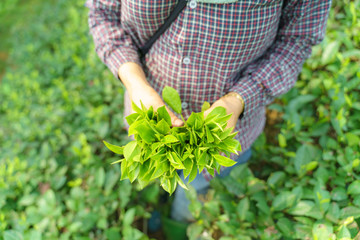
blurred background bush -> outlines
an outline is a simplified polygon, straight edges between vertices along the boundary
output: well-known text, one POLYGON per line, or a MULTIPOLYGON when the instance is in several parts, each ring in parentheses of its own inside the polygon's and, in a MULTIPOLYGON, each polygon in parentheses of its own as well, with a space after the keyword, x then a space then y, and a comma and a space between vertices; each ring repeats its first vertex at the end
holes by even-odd
MULTIPOLYGON (((161 203, 165 215, 171 201, 155 183, 142 191, 127 181, 119 181, 120 170, 118 165, 109 164, 118 159, 103 146, 102 139, 121 145, 129 140, 123 128, 123 87, 102 64, 96 55, 87 24, 87 10, 81 1, 59 0, 1 0, 0 5, 0 229, 0 238, 5 240, 24 239, 123 239, 130 240, 154 238, 164 239, 163 233, 149 234, 146 219, 150 217, 150 212, 161 203)), ((268 107, 268 117, 266 129, 253 146, 254 154, 249 164, 236 169, 228 178, 213 180, 213 188, 201 203, 194 192, 190 192, 191 210, 197 221, 189 226, 187 230, 190 239, 344 239, 359 239, 360 209, 360 1, 334 1, 329 18, 326 38, 321 45, 314 47, 312 57, 307 61, 295 87, 268 107)))

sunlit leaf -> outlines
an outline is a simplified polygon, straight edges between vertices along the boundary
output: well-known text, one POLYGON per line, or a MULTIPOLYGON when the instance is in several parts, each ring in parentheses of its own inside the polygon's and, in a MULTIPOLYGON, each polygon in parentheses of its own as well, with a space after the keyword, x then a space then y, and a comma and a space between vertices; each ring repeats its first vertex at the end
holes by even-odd
POLYGON ((228 167, 232 166, 237 163, 229 158, 222 156, 218 154, 216 154, 214 155, 213 156, 218 163, 223 166, 228 167))
POLYGON ((122 155, 124 150, 124 147, 117 146, 109 143, 104 140, 103 141, 103 142, 109 150, 110 150, 115 153, 122 155))
POLYGON ((181 114, 182 109, 181 106, 181 101, 180 97, 178 93, 174 88, 167 86, 165 86, 162 92, 162 96, 164 100, 176 113, 181 114))

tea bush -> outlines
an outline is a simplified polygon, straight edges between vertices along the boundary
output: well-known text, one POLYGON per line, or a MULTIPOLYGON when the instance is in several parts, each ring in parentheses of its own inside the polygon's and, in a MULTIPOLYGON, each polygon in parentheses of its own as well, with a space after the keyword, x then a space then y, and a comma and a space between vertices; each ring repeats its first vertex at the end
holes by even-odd
MULTIPOLYGON (((138 186, 127 181, 120 181, 120 167, 109 163, 119 160, 104 147, 102 139, 118 145, 125 145, 129 140, 123 128, 123 87, 97 58, 87 26, 87 10, 81 2, 67 0, 49 1, 31 0, 30 8, 19 12, 30 14, 23 22, 19 17, 12 25, 8 41, 11 45, 7 70, 1 80, 0 100, 0 239, 148 239, 146 220, 163 192, 156 183, 141 191, 138 186)), ((192 203, 191 209, 197 221, 187 228, 190 239, 296 239, 348 239, 359 238, 360 210, 360 121, 360 75, 359 70, 360 50, 360 0, 350 1, 334 1, 329 20, 326 38, 321 45, 314 47, 312 57, 307 61, 295 87, 269 107, 270 117, 266 131, 253 146, 253 156, 248 165, 243 165, 235 169, 228 178, 212 180, 212 189, 201 204, 193 191, 188 192, 192 203)), ((18 14, 24 1, 5 1, 3 8, 18 14)), ((0 13, 0 20, 4 20, 4 10, 0 13)))
POLYGON ((122 128, 123 89, 119 82, 107 71, 96 55, 87 26, 87 12, 82 3, 66 0, 33 2, 37 6, 30 25, 20 21, 12 29, 12 47, 10 53, 10 64, 1 82, 0 99, 0 163, 0 239, 16 239, 149 239, 131 224, 148 215, 146 210, 147 204, 128 181, 119 182, 120 167, 109 164, 116 159, 103 147, 102 138, 110 139, 116 143, 121 144, 127 141, 126 133, 122 128))

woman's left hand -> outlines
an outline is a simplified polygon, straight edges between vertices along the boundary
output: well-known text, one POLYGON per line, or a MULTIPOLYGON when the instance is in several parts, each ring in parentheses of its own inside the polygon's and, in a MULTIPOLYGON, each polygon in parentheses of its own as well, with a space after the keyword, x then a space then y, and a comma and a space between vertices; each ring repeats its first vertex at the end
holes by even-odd
POLYGON ((231 127, 235 128, 238 119, 244 108, 244 106, 243 101, 242 101, 238 98, 232 95, 225 95, 213 103, 209 109, 204 112, 205 117, 215 108, 219 106, 224 107, 226 110, 227 114, 233 113, 231 117, 228 121, 227 128, 231 128, 231 127))

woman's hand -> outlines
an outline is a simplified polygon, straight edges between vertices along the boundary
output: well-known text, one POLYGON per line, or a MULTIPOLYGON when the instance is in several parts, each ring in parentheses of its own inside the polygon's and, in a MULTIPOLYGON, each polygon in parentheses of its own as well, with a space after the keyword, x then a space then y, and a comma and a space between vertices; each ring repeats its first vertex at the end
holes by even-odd
MULTIPOLYGON (((119 69, 119 77, 124 84, 129 94, 130 100, 134 102, 137 106, 141 107, 141 101, 148 109, 151 105, 156 111, 160 107, 166 105, 162 99, 159 95, 150 85, 147 81, 144 73, 142 67, 135 63, 129 62, 122 65, 119 69)), ((175 128, 183 125, 183 121, 176 117, 174 113, 167 108, 166 108, 171 118, 172 124, 175 128)))
MULTIPOLYGON (((141 107, 141 102, 142 102, 144 106, 148 108, 151 106, 156 110, 160 107, 165 105, 164 101, 162 99, 159 95, 152 87, 148 86, 144 86, 137 88, 135 91, 129 92, 130 98, 137 106, 141 107)), ((177 127, 179 127, 183 125, 183 121, 178 118, 175 114, 166 107, 167 110, 171 118, 172 126, 177 127)))
POLYGON ((203 113, 206 116, 216 107, 220 106, 225 108, 227 113, 228 114, 232 113, 231 117, 228 121, 227 128, 231 128, 231 127, 235 128, 238 119, 244 108, 244 104, 243 100, 240 100, 239 98, 232 95, 225 95, 213 103, 211 107, 203 113))

